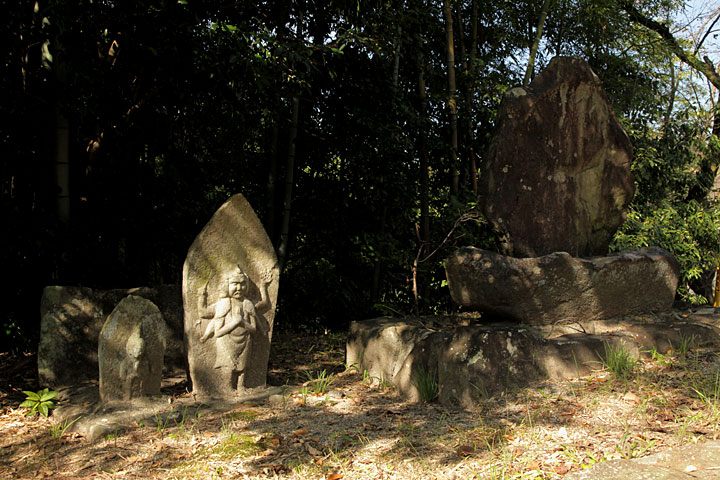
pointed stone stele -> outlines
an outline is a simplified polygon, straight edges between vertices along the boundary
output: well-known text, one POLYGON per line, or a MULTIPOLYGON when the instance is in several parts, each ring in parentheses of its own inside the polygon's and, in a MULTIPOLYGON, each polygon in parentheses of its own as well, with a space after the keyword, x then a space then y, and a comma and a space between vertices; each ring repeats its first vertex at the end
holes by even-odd
POLYGON ((188 252, 183 269, 183 302, 185 315, 184 324, 191 380, 195 395, 230 399, 249 390, 265 386, 279 281, 278 263, 273 246, 254 210, 241 194, 236 194, 222 205, 195 239, 188 252))

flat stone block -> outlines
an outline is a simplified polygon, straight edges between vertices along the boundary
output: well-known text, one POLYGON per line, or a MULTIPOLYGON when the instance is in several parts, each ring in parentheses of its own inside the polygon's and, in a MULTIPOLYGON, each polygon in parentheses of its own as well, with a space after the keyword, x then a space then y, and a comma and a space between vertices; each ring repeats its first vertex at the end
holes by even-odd
POLYGON ((604 324, 585 323, 577 327, 596 333, 568 333, 550 338, 544 335, 541 328, 519 326, 513 323, 483 324, 461 319, 427 317, 384 318, 352 322, 347 342, 347 364, 395 386, 403 397, 411 401, 420 401, 420 395, 415 380, 420 371, 435 373, 438 387, 438 401, 447 405, 470 407, 487 396, 516 387, 523 387, 546 378, 573 378, 585 375, 598 368, 608 346, 623 348, 636 358, 654 349, 661 354, 679 346, 681 339, 694 337, 696 345, 709 344, 720 345, 720 328, 696 320, 684 321, 665 320, 653 322, 642 320, 616 322, 611 330, 604 324))
POLYGON ((576 258, 563 251, 536 258, 515 258, 472 247, 463 247, 446 260, 446 272, 451 296, 456 303, 465 307, 494 314, 530 325, 547 325, 606 320, 653 312, 666 312, 671 309, 679 279, 679 263, 669 252, 657 247, 644 248, 601 257, 576 258))

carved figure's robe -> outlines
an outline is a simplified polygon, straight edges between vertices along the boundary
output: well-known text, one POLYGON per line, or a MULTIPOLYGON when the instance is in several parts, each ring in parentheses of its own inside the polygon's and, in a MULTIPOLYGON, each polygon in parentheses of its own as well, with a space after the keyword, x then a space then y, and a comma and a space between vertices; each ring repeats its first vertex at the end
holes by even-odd
POLYGON ((251 332, 242 325, 255 315, 255 307, 250 299, 239 300, 232 298, 223 298, 217 303, 215 317, 216 321, 224 317, 223 326, 230 324, 238 324, 235 328, 227 334, 215 338, 216 346, 216 357, 214 368, 228 367, 237 372, 243 371, 247 363, 246 358, 249 350, 248 346, 250 339, 251 332))

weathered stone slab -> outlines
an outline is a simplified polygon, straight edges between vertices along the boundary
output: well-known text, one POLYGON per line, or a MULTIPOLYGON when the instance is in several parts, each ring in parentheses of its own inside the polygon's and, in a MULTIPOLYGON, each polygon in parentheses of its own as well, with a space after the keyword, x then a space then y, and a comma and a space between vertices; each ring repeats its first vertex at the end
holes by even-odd
POLYGON ((515 258, 471 247, 463 247, 446 260, 446 273, 452 299, 462 306, 498 315, 528 324, 541 325, 612 319, 644 313, 669 311, 673 303, 680 273, 678 262, 669 252, 657 247, 645 248, 602 257, 576 258, 562 251, 536 258, 515 258))
POLYGON ((40 308, 41 312, 40 339, 38 350, 38 368, 40 385, 58 388, 85 380, 98 378, 98 337, 106 316, 90 288, 48 286, 43 291, 40 308))
POLYGON ((101 400, 105 402, 116 400, 125 401, 148 395, 159 395, 162 376, 165 347, 166 326, 161 313, 157 306, 150 301, 130 294, 119 303, 108 317, 100 333, 98 344, 99 382, 101 400))
POLYGON ((515 88, 505 93, 498 116, 498 128, 485 159, 480 185, 480 200, 485 216, 506 236, 508 255, 534 257, 565 250, 574 256, 604 255, 616 230, 624 222, 626 209, 634 193, 634 183, 630 168, 633 146, 617 121, 599 80, 587 63, 578 58, 555 57, 540 75, 526 88, 515 88))
POLYGON ((596 464, 590 468, 573 473, 563 477, 568 480, 627 480, 632 479, 655 480, 663 480, 720 479, 720 472, 718 468, 718 458, 720 458, 720 441, 715 440, 700 444, 691 444, 673 448, 662 452, 637 459, 629 460, 613 460, 596 464))
POLYGON ((545 378, 572 378, 585 375, 598 368, 608 346, 622 347, 634 358, 654 349, 662 354, 679 346, 683 338, 695 338, 699 345, 720 345, 720 330, 697 319, 679 321, 663 319, 656 321, 641 320, 616 322, 611 330, 603 323, 584 322, 576 327, 596 334, 576 333, 547 338, 537 327, 521 327, 515 324, 480 325, 476 320, 427 317, 410 317, 401 319, 381 318, 351 323, 347 344, 346 364, 395 386, 401 395, 411 401, 418 401, 420 397, 413 378, 421 371, 435 373, 438 386, 438 401, 447 405, 470 407, 487 396, 519 386, 523 387, 545 378))
POLYGON ((221 206, 196 238, 189 250, 183 269, 183 300, 185 315, 184 325, 187 342, 189 367, 194 392, 199 395, 223 398, 234 396, 246 389, 265 386, 279 280, 277 261, 273 247, 259 219, 244 197, 238 193, 221 206))
POLYGON ((129 289, 97 290, 86 288, 59 286, 49 286, 44 289, 41 301, 41 328, 38 352, 38 365, 40 384, 57 389, 85 381, 98 379, 98 338, 107 316, 123 298, 130 294, 146 298, 156 304, 162 313, 167 325, 166 347, 164 364, 168 368, 186 370, 183 324, 181 288, 176 285, 163 285, 153 288, 145 287, 129 289))

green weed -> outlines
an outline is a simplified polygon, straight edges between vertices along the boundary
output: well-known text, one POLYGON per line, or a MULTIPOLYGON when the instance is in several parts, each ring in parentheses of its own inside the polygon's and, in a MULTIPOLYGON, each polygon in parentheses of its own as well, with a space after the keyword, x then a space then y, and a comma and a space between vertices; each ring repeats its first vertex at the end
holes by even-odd
POLYGON ((156 430, 158 433, 162 433, 167 428, 169 421, 169 416, 167 416, 163 417, 163 416, 159 414, 155 414, 156 426, 156 430))
POLYGON ((694 377, 692 380, 692 389, 697 394, 700 401, 712 409, 713 415, 718 414, 718 408, 720 405, 720 372, 716 372, 712 378, 703 377, 699 382, 694 377))
POLYGON ((45 417, 49 416, 50 412, 56 405, 56 397, 59 393, 56 391, 52 391, 47 388, 37 391, 39 392, 27 391, 23 391, 27 397, 20 405, 20 407, 31 409, 26 414, 27 416, 34 415, 38 413, 45 417))
POLYGON ((643 353, 649 354, 652 361, 665 366, 671 367, 673 363, 670 355, 663 354, 659 352, 656 347, 651 348, 653 349, 643 351, 643 353))
POLYGON ((301 392, 302 404, 305 405, 307 404, 307 399, 310 393, 310 388, 306 385, 302 387, 301 392))
POLYGON ((622 459, 629 459, 638 458, 644 455, 654 447, 656 440, 646 440, 642 438, 637 438, 633 439, 630 434, 626 432, 622 437, 620 443, 616 448, 622 459))

